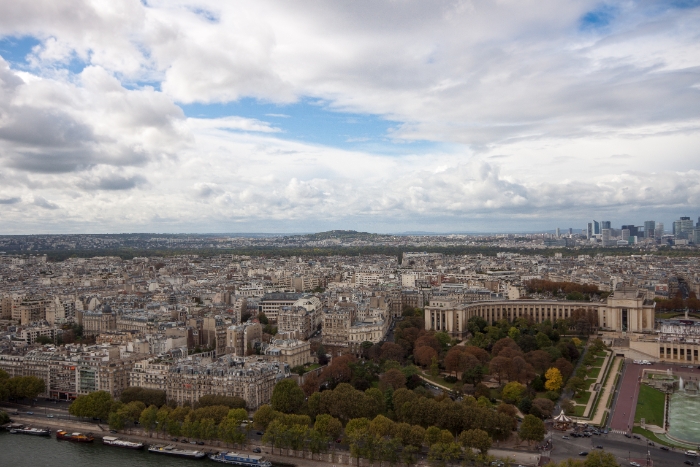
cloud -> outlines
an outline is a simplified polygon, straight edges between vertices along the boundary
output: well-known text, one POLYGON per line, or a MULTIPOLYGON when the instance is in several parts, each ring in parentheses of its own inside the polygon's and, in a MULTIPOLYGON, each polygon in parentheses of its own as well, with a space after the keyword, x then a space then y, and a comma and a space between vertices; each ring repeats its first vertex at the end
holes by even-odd
MULTIPOLYGON (((0 37, 33 37, 40 43, 26 52, 28 60, 10 64, 0 57, 0 182, 13 190, 6 200, 33 200, 26 211, 8 208, 2 219, 23 228, 148 230, 150 226, 230 231, 237 225, 259 231, 274 225, 301 230, 308 223, 356 223, 390 229, 402 224, 413 231, 416 223, 454 228, 483 218, 497 226, 550 221, 553 217, 588 218, 597 211, 669 217, 697 208, 700 165, 700 54, 700 8, 681 9, 660 2, 626 2, 611 8, 597 1, 422 2, 418 0, 320 3, 302 2, 127 1, 112 5, 79 0, 0 3, 0 37), (267 118, 289 118, 284 104, 311 101, 338 115, 339 124, 350 124, 346 111, 390 127, 384 142, 398 148, 390 156, 364 151, 303 143, 305 134, 320 130, 295 109, 293 120, 266 122, 267 118), (185 103, 195 103, 208 118, 186 118, 185 103), (413 142, 440 143, 415 153, 413 142), (232 109, 245 109, 247 115, 226 115, 232 109), (244 97, 251 104, 226 106, 244 97)), ((363 142, 361 133, 346 142, 363 142)))
POLYGON ((216 118, 204 119, 206 118, 188 118, 187 121, 189 127, 194 130, 215 129, 236 130, 268 133, 281 132, 280 128, 271 127, 268 123, 253 119, 231 116, 230 117, 216 118))
POLYGON ((33 201, 34 205, 42 208, 52 210, 59 209, 58 205, 49 201, 42 197, 38 196, 36 196, 33 201))
POLYGON ((19 203, 22 199, 18 197, 12 197, 10 198, 0 198, 0 204, 5 205, 10 205, 19 203))

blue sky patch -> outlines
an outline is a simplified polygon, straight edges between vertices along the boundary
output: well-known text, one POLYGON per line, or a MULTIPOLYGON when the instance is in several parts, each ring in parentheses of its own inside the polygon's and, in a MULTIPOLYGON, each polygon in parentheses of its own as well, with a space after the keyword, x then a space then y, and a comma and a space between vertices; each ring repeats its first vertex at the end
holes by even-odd
POLYGON ((436 143, 427 141, 397 141, 388 136, 389 130, 397 126, 400 122, 386 120, 377 115, 340 112, 329 109, 324 101, 304 99, 296 103, 284 105, 262 102, 252 98, 244 98, 235 102, 220 104, 193 104, 181 105, 187 117, 206 118, 217 118, 229 116, 238 116, 267 122, 273 127, 281 129, 275 136, 280 138, 347 149, 363 150, 388 154, 399 154, 423 152, 436 148, 436 143))
POLYGON ((9 37, 0 37, 0 55, 8 62, 19 67, 28 65, 26 58, 32 51, 32 48, 40 44, 41 41, 31 36, 15 37, 7 36, 9 37))
POLYGON ((580 28, 585 30, 592 29, 599 29, 607 27, 615 18, 617 15, 619 9, 615 6, 606 4, 602 4, 583 15, 580 21, 580 28))

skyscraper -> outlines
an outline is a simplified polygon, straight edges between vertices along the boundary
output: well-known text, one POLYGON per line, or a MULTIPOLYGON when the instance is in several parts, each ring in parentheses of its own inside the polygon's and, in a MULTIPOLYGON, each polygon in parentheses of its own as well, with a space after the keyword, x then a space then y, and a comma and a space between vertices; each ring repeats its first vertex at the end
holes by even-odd
POLYGON ((652 221, 646 221, 644 222, 644 226, 645 238, 654 238, 655 234, 655 227, 656 229, 655 221, 651 220, 652 221))
POLYGON ((599 222, 594 220, 593 223, 593 227, 594 227, 593 231, 594 235, 598 235, 601 233, 600 224, 599 222))
POLYGON ((602 221, 601 224, 601 230, 604 229, 611 229, 611 222, 609 221, 602 221))
POLYGON ((661 240, 664 234, 664 224, 660 222, 656 224, 655 229, 655 237, 657 240, 661 240))
POLYGON ((588 223, 587 226, 587 238, 590 239, 593 235, 593 223, 588 223))
POLYGON ((603 229, 602 232, 602 246, 604 247, 611 246, 612 242, 610 229, 603 229))
POLYGON ((557 227, 556 230, 556 237, 559 238, 560 236, 560 228, 557 227))
POLYGON ((676 239, 688 239, 692 236, 692 232, 694 228, 692 220, 688 217, 682 217, 673 223, 673 234, 676 239))

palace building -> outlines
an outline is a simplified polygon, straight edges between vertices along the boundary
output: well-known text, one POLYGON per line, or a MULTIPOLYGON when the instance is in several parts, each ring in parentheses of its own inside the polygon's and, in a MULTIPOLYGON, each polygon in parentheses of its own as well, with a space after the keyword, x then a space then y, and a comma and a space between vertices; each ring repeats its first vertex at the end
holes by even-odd
POLYGON ((654 328, 654 302, 646 298, 646 293, 636 288, 621 287, 608 297, 606 301, 594 302, 559 300, 503 300, 481 301, 470 303, 460 303, 453 300, 433 299, 425 309, 425 329, 444 331, 458 338, 465 338, 468 332, 467 323, 470 318, 478 316, 491 323, 504 319, 512 322, 520 318, 531 319, 538 323, 548 320, 554 321, 571 317, 573 312, 580 309, 597 314, 597 326, 600 330, 616 332, 652 332, 654 328))

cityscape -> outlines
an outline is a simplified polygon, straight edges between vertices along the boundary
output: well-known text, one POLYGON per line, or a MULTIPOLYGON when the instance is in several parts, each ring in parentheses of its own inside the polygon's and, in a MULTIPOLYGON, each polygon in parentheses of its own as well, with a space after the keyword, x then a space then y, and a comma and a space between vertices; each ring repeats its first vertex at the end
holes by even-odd
POLYGON ((666 467, 700 463, 700 0, 435 0, 309 1, 119 0, 62 0, 19 2, 0 0, 0 466, 20 467, 224 464, 253 467, 666 467))

